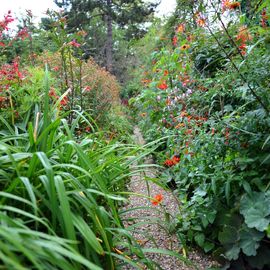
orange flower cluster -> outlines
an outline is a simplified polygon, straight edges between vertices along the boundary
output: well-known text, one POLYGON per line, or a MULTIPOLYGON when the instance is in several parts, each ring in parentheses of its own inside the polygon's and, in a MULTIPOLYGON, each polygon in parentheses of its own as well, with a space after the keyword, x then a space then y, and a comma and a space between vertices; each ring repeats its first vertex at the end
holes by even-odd
POLYGON ((248 30, 249 29, 245 26, 241 26, 243 27, 240 27, 238 34, 236 38, 236 40, 240 42, 240 44, 239 49, 242 55, 245 55, 246 53, 246 42, 250 41, 251 39, 252 41, 252 37, 248 30))
POLYGON ((194 16, 196 16, 196 22, 198 26, 202 27, 206 26, 206 20, 203 15, 199 12, 200 13, 198 13, 194 16))
POLYGON ((223 0, 222 3, 222 10, 223 12, 227 10, 234 10, 240 7, 241 6, 240 2, 235 1, 231 2, 231 0, 223 0))
POLYGON ((177 33, 183 33, 185 30, 185 25, 183 24, 179 24, 176 30, 177 33))
POLYGON ((168 159, 164 162, 164 166, 169 167, 171 167, 179 163, 180 161, 180 157, 178 155, 174 155, 172 159, 168 159))
POLYGON ((152 205, 156 206, 161 203, 163 199, 163 195, 162 194, 158 194, 154 196, 153 200, 151 200, 152 205))

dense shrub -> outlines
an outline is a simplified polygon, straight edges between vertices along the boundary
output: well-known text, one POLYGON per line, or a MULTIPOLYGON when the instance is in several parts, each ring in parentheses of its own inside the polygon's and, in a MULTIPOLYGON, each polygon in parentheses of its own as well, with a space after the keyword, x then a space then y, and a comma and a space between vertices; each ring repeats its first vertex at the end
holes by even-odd
POLYGON ((176 188, 182 203, 179 219, 178 231, 185 246, 186 241, 195 243, 206 252, 212 252, 223 264, 232 269, 242 269, 246 266, 258 269, 268 269, 270 262, 267 255, 270 251, 269 240, 269 228, 270 224, 268 207, 269 187, 269 109, 269 70, 265 67, 269 66, 268 27, 262 21, 266 19, 266 4, 262 0, 261 7, 257 6, 257 12, 252 21, 245 19, 245 14, 239 15, 239 5, 234 8, 222 5, 226 10, 224 16, 216 6, 200 7, 195 19, 197 28, 189 21, 179 19, 172 42, 159 50, 155 50, 152 55, 152 68, 145 71, 144 90, 134 101, 139 111, 140 124, 149 140, 166 136, 166 142, 157 155, 157 160, 167 168, 163 173, 163 180, 176 188), (207 17, 206 10, 215 9, 216 14, 207 17), (171 162, 176 156, 178 162, 171 162), (262 18, 261 23, 257 19, 262 18))

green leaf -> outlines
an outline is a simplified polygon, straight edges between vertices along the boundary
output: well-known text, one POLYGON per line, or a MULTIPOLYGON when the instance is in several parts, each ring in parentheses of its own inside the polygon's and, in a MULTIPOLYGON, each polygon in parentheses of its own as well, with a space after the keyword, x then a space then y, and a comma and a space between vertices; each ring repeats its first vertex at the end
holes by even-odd
POLYGON ((210 242, 205 242, 203 246, 203 248, 206 253, 212 250, 215 246, 215 244, 210 242))
POLYGON ((248 256, 255 256, 257 253, 257 251, 256 251, 259 247, 260 245, 260 241, 263 239, 264 235, 265 234, 254 229, 249 229, 247 227, 240 231, 240 246, 244 253, 248 256))
POLYGON ((270 220, 270 207, 269 209, 270 202, 270 198, 267 196, 262 192, 254 192, 250 195, 245 194, 241 200, 240 203, 240 213, 244 216, 245 220, 246 223, 249 228, 255 228, 260 231, 262 231, 266 230, 269 224, 270 220))
POLYGON ((204 246, 205 236, 203 233, 198 233, 200 234, 196 234, 194 238, 195 242, 201 247, 203 247, 204 246))
POLYGON ((238 257, 240 252, 239 241, 239 236, 238 232, 235 228, 231 226, 225 225, 222 231, 219 233, 218 238, 220 242, 224 247, 226 251, 225 253, 226 257, 230 260, 236 260, 238 257))

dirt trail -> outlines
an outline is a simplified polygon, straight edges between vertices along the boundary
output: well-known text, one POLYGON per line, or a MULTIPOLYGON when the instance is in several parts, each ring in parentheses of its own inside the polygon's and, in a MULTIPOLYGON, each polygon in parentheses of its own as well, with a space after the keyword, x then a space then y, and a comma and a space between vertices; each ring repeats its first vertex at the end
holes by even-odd
MULTIPOLYGON (((177 237, 175 233, 168 233, 169 227, 165 222, 165 212, 167 212, 174 216, 179 212, 178 200, 173 196, 172 192, 166 191, 150 181, 148 181, 148 187, 145 180, 146 177, 154 178, 157 174, 154 168, 148 168, 145 172, 134 175, 131 179, 129 186, 129 191, 142 194, 148 196, 148 189, 149 188, 151 198, 158 194, 162 194, 163 196, 162 205, 153 206, 150 200, 147 198, 136 196, 130 196, 130 201, 126 209, 141 207, 150 207, 147 209, 139 209, 127 213, 124 217, 131 220, 124 223, 126 227, 137 223, 146 221, 147 224, 143 224, 135 227, 132 233, 136 240, 145 248, 157 248, 169 250, 176 252, 180 255, 182 255, 182 251, 177 237), (152 221, 156 222, 154 224, 150 223, 152 221)), ((193 267, 187 266, 181 261, 175 257, 157 254, 149 254, 148 258, 149 258, 156 262, 165 270, 181 270, 194 269, 193 267)), ((206 269, 212 265, 212 260, 194 251, 189 252, 189 259, 200 269, 206 269)), ((134 139, 137 144, 143 145, 145 142, 137 126, 134 130, 134 139)), ((145 162, 145 164, 153 164, 152 160, 149 157, 145 162)), ((128 266, 122 269, 134 269, 132 266, 128 266)))

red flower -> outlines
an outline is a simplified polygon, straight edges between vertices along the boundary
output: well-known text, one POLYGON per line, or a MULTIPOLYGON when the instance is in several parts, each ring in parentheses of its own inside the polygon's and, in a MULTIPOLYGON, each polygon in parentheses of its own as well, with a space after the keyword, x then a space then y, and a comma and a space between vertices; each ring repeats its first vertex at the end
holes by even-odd
POLYGON ((91 131, 91 127, 90 126, 86 126, 88 127, 85 127, 85 131, 88 133, 92 132, 91 131))
POLYGON ((172 158, 172 162, 173 161, 175 165, 180 162, 180 157, 177 155, 176 155, 172 158))
POLYGON ((62 106, 66 106, 68 103, 68 97, 66 96, 64 96, 60 102, 60 103, 62 106))
POLYGON ((84 90, 86 92, 90 92, 92 88, 90 86, 86 86, 84 90))
POLYGON ((52 97, 56 98, 57 96, 54 88, 51 88, 49 92, 49 96, 52 97))
POLYGON ((166 90, 168 88, 168 84, 167 86, 166 82, 163 82, 159 84, 158 87, 158 88, 162 90, 166 90))
POLYGON ((263 28, 266 28, 267 26, 268 14, 267 16, 266 10, 265 8, 262 12, 261 25, 263 28))
POLYGON ((174 36, 172 40, 173 45, 176 46, 177 46, 178 39, 177 36, 174 36))
POLYGON ((152 205, 156 206, 161 203, 161 202, 163 199, 163 195, 162 194, 158 194, 154 196, 153 199, 154 200, 151 200, 152 205))
POLYGON ((81 46, 82 45, 78 43, 74 40, 73 39, 70 43, 69 41, 69 45, 70 45, 77 48, 81 46))
POLYGON ((180 157, 178 155, 174 155, 172 159, 168 159, 164 162, 164 166, 169 167, 171 167, 179 163, 180 161, 180 157))
POLYGON ((28 29, 25 27, 19 31, 17 35, 18 38, 22 38, 20 39, 23 40, 28 37, 29 37, 28 29))
POLYGON ((59 66, 55 66, 54 68, 53 66, 53 70, 56 72, 60 70, 60 67, 59 66))

